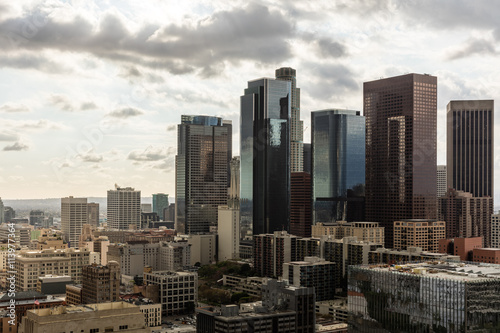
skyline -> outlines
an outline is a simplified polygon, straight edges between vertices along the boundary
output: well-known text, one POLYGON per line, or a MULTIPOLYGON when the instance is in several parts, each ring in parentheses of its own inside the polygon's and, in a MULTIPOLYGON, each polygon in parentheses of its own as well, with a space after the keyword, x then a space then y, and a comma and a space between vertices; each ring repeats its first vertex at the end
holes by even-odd
MULTIPOLYGON (((248 81, 263 77, 273 78, 276 68, 291 67, 297 70, 297 86, 301 88, 301 118, 304 122, 304 142, 310 142, 310 111, 334 108, 363 111, 363 82, 410 73, 428 73, 438 78, 438 122, 437 126, 438 164, 446 164, 446 106, 451 100, 496 99, 500 92, 498 53, 494 43, 500 39, 500 24, 496 19, 500 5, 489 2, 410 1, 402 4, 390 0, 368 5, 362 1, 345 1, 290 4, 283 1, 255 1, 245 6, 241 0, 228 5, 221 1, 194 1, 182 4, 158 1, 146 5, 130 1, 115 5, 105 2, 21 1, 0 6, 0 42, 4 51, 0 59, 1 72, 0 113, 0 195, 4 200, 15 199, 102 196, 116 184, 139 189, 144 197, 156 193, 165 193, 174 198, 177 127, 183 114, 218 116, 233 122, 233 155, 239 156, 239 101, 248 81)), ((497 135, 494 148, 496 175, 500 174, 500 143, 497 135)), ((494 199, 495 206, 500 206, 500 197, 498 189, 494 199)), ((500 118, 495 116, 495 129, 500 131, 500 118)), ((500 180, 496 176, 495 187, 500 189, 500 180)))

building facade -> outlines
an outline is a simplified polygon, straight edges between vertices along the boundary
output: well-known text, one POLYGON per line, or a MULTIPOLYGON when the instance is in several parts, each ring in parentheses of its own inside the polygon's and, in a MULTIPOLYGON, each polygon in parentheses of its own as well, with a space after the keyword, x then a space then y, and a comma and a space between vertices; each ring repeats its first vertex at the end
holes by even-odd
POLYGON ((93 203, 88 203, 88 221, 87 223, 95 227, 99 227, 100 223, 100 219, 99 215, 100 215, 99 207, 99 203, 97 203, 91 202, 93 203))
POLYGON ((83 225, 88 223, 88 215, 87 198, 75 198, 71 196, 66 198, 61 198, 61 228, 64 240, 72 247, 78 247, 79 237, 81 234, 83 225))
POLYGON ((384 244, 384 227, 381 227, 378 222, 353 222, 337 221, 339 222, 327 223, 317 223, 312 226, 312 236, 315 237, 330 236, 335 239, 341 239, 345 237, 356 237, 358 241, 372 242, 373 243, 384 244))
POLYGON ((229 185, 229 164, 232 157, 232 126, 231 121, 224 121, 219 117, 183 115, 178 126, 178 142, 176 160, 176 192, 175 197, 176 207, 175 226, 179 233, 192 234, 209 232, 211 226, 217 226, 217 206, 227 204, 227 189, 229 185))
POLYGON ((264 78, 248 82, 248 87, 240 98, 241 112, 240 122, 241 184, 240 204, 241 210, 241 227, 244 234, 251 230, 253 235, 268 233, 281 230, 289 231, 290 201, 290 146, 291 82, 264 78))
POLYGON ((450 188, 443 197, 439 198, 439 219, 446 221, 446 238, 460 238, 483 237, 484 242, 484 246, 489 247, 491 243, 491 216, 493 212, 493 198, 488 196, 484 197, 475 197, 470 193, 460 191, 450 188))
POLYGON ((88 304, 114 302, 119 300, 120 292, 120 265, 115 261, 110 261, 107 266, 97 265, 82 266, 82 304, 88 304))
POLYGON ((312 185, 311 174, 304 172, 291 172, 291 188, 290 211, 290 232, 291 234, 303 237, 311 237, 312 215, 312 202, 311 198, 312 194, 312 185))
POLYGON ((439 252, 439 240, 446 237, 445 225, 445 221, 417 219, 407 219, 409 220, 395 221, 394 224, 394 249, 400 250, 404 250, 410 247, 418 247, 425 251, 435 252, 439 252))
POLYGON ((436 128, 437 118, 437 78, 431 75, 409 74, 364 83, 364 115, 366 119, 366 220, 379 222, 385 229, 386 248, 393 248, 393 222, 402 219, 435 219, 437 215, 436 207, 437 179, 436 148, 437 132, 436 128))
POLYGON ((321 222, 350 221, 364 221, 365 156, 365 118, 360 111, 344 110, 323 110, 311 112, 311 133, 313 198, 314 223, 321 222))
POLYGON ((260 276, 273 277, 281 276, 283 272, 283 263, 297 260, 296 252, 297 246, 297 241, 300 237, 291 235, 284 231, 281 232, 277 231, 271 234, 254 235, 254 245, 253 249, 254 267, 256 274, 260 276))
POLYGON ((493 332, 499 329, 500 315, 494 304, 500 301, 500 291, 499 266, 483 264, 479 265, 468 264, 461 267, 453 263, 423 262, 425 263, 400 265, 391 268, 387 265, 353 266, 349 268, 349 280, 348 301, 350 332, 447 332, 451 333, 474 332, 493 332))
POLYGON ((141 204, 141 192, 130 187, 122 188, 116 185, 115 186, 115 190, 108 190, 107 195, 107 222, 108 228, 122 230, 127 230, 131 228, 140 229, 141 217, 140 202, 141 204))
POLYGON ((499 210, 497 214, 492 214, 491 217, 491 247, 496 248, 500 248, 500 212, 499 210))
POLYGON ((447 166, 445 165, 438 165, 437 168, 437 198, 439 198, 445 195, 448 188, 447 185, 447 166))
POLYGON ((493 154, 494 132, 494 100, 462 100, 460 101, 450 101, 447 107, 447 164, 448 168, 447 183, 449 188, 471 193, 473 197, 493 197, 494 191, 494 158, 493 154))
POLYGON ((169 207, 168 194, 161 193, 157 193, 152 195, 152 211, 158 215, 163 221, 167 221, 167 217, 165 214, 169 207))
POLYGON ((296 81, 296 70, 289 67, 284 67, 275 70, 276 80, 289 81, 291 84, 290 107, 291 105, 290 126, 290 173, 299 172, 303 172, 303 121, 300 120, 300 88, 297 88, 296 81))
POLYGON ((187 313, 190 309, 194 309, 195 304, 197 303, 198 291, 198 277, 197 273, 193 272, 154 271, 156 272, 144 273, 144 285, 158 285, 159 300, 162 305, 162 316, 168 316, 177 315, 187 313))

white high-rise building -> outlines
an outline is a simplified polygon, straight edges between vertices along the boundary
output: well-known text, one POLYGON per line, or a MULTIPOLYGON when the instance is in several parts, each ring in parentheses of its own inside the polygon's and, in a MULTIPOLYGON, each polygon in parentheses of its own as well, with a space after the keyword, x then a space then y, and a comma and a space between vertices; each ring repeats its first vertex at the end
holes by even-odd
POLYGON ((447 166, 445 165, 438 165, 437 168, 437 198, 441 197, 445 195, 447 190, 447 166))
POLYGON ((240 234, 240 226, 239 222, 240 218, 240 205, 239 201, 240 181, 240 161, 239 157, 234 157, 231 161, 230 165, 231 169, 231 176, 228 200, 228 205, 218 207, 218 235, 219 239, 218 260, 223 261, 230 259, 235 259, 239 258, 240 234))
POLYGON ((109 190, 107 193, 107 223, 109 228, 123 230, 127 230, 132 226, 140 230, 141 212, 141 192, 129 187, 121 188, 115 185, 115 190, 109 190))
POLYGON ((71 196, 65 198, 61 198, 61 228, 64 240, 69 243, 69 247, 79 247, 79 238, 82 232, 83 225, 88 223, 88 217, 87 198, 75 198, 71 196))
POLYGON ((497 214, 492 214, 491 217, 491 247, 494 248, 500 248, 500 212, 499 210, 497 214))

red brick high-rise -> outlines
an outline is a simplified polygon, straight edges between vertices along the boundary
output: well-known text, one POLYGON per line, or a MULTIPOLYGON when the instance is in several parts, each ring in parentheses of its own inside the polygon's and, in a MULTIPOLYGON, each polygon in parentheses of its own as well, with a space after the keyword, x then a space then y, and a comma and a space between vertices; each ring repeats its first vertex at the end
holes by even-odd
POLYGON ((311 174, 304 172, 293 172, 291 175, 291 204, 290 227, 290 234, 303 237, 311 237, 312 213, 312 185, 311 174))

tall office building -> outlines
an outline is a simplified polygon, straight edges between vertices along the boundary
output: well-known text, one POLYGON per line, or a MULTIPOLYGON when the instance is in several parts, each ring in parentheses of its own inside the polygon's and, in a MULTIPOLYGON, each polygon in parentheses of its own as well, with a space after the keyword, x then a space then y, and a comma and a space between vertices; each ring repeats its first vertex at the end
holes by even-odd
POLYGON ((286 81, 265 78, 247 82, 248 86, 240 100, 241 104, 240 130, 241 160, 241 193, 240 197, 241 217, 241 228, 245 231, 251 229, 254 235, 289 229, 290 201, 290 106, 291 84, 286 81))
POLYGON ((492 214, 491 217, 491 247, 496 248, 500 248, 500 212, 499 210, 497 214, 492 214))
POLYGON ((429 75, 409 74, 400 76, 368 82, 364 82, 364 114, 366 118, 366 220, 380 222, 385 229, 386 248, 393 248, 393 222, 402 219, 436 219, 437 166, 436 162, 437 78, 429 75))
POLYGON ((43 221, 45 217, 44 212, 41 210, 31 210, 30 213, 29 217, 29 221, 30 225, 34 225, 41 226, 43 221))
POLYGON ((141 203, 141 191, 137 191, 133 188, 129 187, 123 188, 115 185, 115 190, 108 190, 107 195, 107 223, 109 228, 123 230, 127 230, 132 226, 138 229, 140 228, 141 216, 140 201, 141 203))
POLYGON ((157 214, 163 221, 167 221, 167 216, 165 216, 165 209, 168 209, 169 205, 168 196, 168 194, 161 193, 157 193, 152 195, 152 208, 153 212, 157 214))
POLYGON ((290 233, 297 236, 306 237, 311 237, 312 215, 312 203, 311 199, 312 195, 312 182, 310 173, 305 172, 291 172, 291 188, 290 211, 290 233))
POLYGON ((365 153, 365 118, 360 111, 342 110, 324 110, 311 112, 311 123, 312 129, 311 134, 313 198, 313 206, 314 222, 355 221, 364 221, 365 153))
POLYGON ((75 198, 71 196, 66 198, 61 198, 61 228, 64 240, 69 243, 69 247, 78 247, 79 242, 79 238, 82 232, 83 225, 88 223, 87 202, 87 198, 75 198))
POLYGON ((98 227, 99 225, 99 203, 95 203, 91 202, 93 203, 88 203, 88 221, 87 223, 93 226, 98 227))
POLYGON ((3 223, 5 223, 5 208, 3 202, 0 197, 0 224, 3 223))
POLYGON ((310 174, 311 173, 311 169, 312 153, 311 148, 312 148, 310 143, 304 143, 303 146, 303 171, 308 173, 310 174))
POLYGON ((445 195, 448 188, 447 187, 447 169, 446 165, 438 165, 437 168, 437 198, 441 197, 445 195))
POLYGON ((217 226, 218 206, 227 204, 227 189, 229 185, 229 166, 232 155, 232 126, 231 121, 223 121, 221 117, 201 116, 191 116, 183 115, 178 126, 178 149, 176 159, 176 206, 175 229, 181 233, 192 234, 209 232, 210 226, 217 226))
POLYGON ((296 70, 289 67, 284 67, 275 70, 276 79, 291 82, 291 94, 290 103, 291 107, 290 128, 290 141, 291 147, 290 166, 291 172, 303 172, 303 121, 300 120, 300 88, 296 88, 296 70))
POLYGON ((493 148, 494 136, 493 132, 494 120, 494 100, 464 100, 462 101, 450 101, 447 107, 447 145, 448 187, 458 190, 471 193, 475 197, 493 196, 493 184, 494 164, 493 148))

